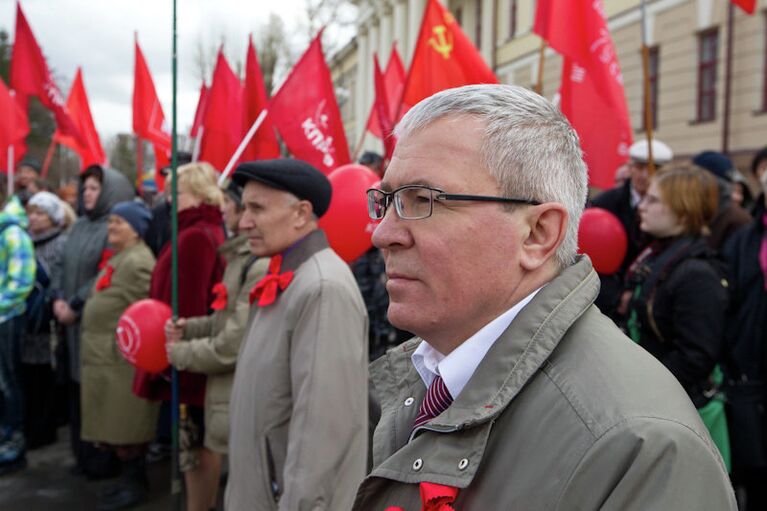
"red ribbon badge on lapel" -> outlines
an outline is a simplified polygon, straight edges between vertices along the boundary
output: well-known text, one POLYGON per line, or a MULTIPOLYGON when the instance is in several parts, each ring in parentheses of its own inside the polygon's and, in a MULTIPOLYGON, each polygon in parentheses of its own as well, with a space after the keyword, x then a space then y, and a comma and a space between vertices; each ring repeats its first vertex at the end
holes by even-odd
POLYGON ((250 292, 250 302, 251 306, 258 298, 258 306, 264 306, 271 305, 276 300, 278 290, 283 291, 288 287, 293 277, 293 272, 289 271, 279 274, 282 262, 282 254, 271 257, 267 275, 258 282, 250 292))
MULTIPOLYGON (((420 490, 422 505, 421 511, 454 511, 453 505, 458 493, 458 488, 429 482, 420 482, 420 490)), ((405 511, 402 507, 396 506, 389 506, 384 511, 405 511)))
POLYGON ((223 282, 219 282, 213 287, 212 291, 215 296, 215 298, 210 307, 211 309, 216 311, 225 309, 227 305, 228 301, 228 292, 226 287, 223 282))
POLYGON ((111 287, 111 278, 114 272, 114 268, 110 265, 107 265, 104 270, 104 272, 97 282, 95 288, 97 292, 105 289, 111 287))
POLYGON ((429 482, 420 482, 420 489, 422 504, 422 511, 454 511, 453 504, 458 493, 458 488, 429 482))
POLYGON ((97 267, 98 270, 102 270, 107 266, 108 262, 114 254, 114 250, 109 248, 105 248, 102 252, 100 261, 97 267))

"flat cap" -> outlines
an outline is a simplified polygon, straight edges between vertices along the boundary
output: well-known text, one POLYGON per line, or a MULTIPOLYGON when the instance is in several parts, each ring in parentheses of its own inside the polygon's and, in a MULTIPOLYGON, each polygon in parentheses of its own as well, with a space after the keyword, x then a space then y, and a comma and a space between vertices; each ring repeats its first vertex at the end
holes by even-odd
MULTIPOLYGON (((673 153, 669 146, 657 139, 653 139, 652 143, 653 157, 655 164, 660 165, 667 163, 673 159, 673 153)), ((629 155, 631 160, 642 163, 647 163, 649 160, 649 145, 646 139, 635 142, 629 147, 629 155)))
POLYGON ((308 163, 296 159, 282 158, 277 159, 253 161, 240 164, 233 173, 232 180, 244 188, 248 181, 256 181, 273 188, 291 193, 300 199, 309 201, 313 207, 313 212, 319 217, 325 214, 329 206, 332 194, 332 187, 326 176, 320 171, 308 163))
POLYGON ((733 174, 735 170, 733 163, 727 156, 719 152, 713 151, 703 151, 695 156, 692 161, 693 164, 703 168, 715 175, 716 177, 729 182, 733 181, 733 174))

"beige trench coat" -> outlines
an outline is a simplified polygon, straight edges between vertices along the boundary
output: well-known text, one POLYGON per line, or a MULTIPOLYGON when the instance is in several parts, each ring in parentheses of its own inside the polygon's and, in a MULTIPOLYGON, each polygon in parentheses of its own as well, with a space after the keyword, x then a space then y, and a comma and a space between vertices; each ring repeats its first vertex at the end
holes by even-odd
POLYGON ((281 271, 294 270, 294 276, 288 287, 278 295, 276 302, 255 311, 238 358, 231 403, 230 470, 226 496, 227 511, 262 510, 300 511, 319 510, 348 511, 366 469, 367 447, 367 320, 365 306, 349 267, 329 248, 323 231, 314 231, 286 252, 281 271))
POLYGON ((694 407, 674 377, 649 354, 629 340, 592 304, 599 291, 599 279, 585 256, 541 289, 492 347, 462 392, 445 412, 417 430, 410 442, 411 428, 426 389, 409 359, 420 340, 415 339, 393 349, 370 366, 375 395, 381 400, 382 415, 374 435, 374 468, 359 490, 354 511, 383 511, 389 506, 400 506, 405 511, 420 511, 419 482, 428 481, 459 488, 455 510, 583 510, 647 511, 652 510, 736 510, 734 497, 725 468, 694 407))
POLYGON ((219 453, 227 453, 229 430, 229 404, 237 354, 243 339, 250 312, 249 292, 266 272, 268 257, 253 262, 246 236, 240 236, 226 241, 218 250, 228 262, 221 282, 227 289, 226 307, 210 315, 187 319, 183 337, 186 342, 175 343, 170 352, 170 359, 175 368, 208 375, 206 386, 204 411, 205 417, 205 447, 219 453))
MULTIPOLYGON (((110 286, 100 291, 95 291, 95 285, 84 307, 81 325, 81 411, 82 417, 81 436, 85 440, 116 445, 124 445, 150 442, 155 436, 159 404, 135 396, 131 391, 134 369, 121 355, 117 346, 115 333, 119 318, 128 306, 148 296, 151 275, 155 262, 155 258, 144 242, 140 242, 111 257, 108 264, 114 268, 110 286)), ((105 273, 103 269, 96 278, 97 283, 105 273)))

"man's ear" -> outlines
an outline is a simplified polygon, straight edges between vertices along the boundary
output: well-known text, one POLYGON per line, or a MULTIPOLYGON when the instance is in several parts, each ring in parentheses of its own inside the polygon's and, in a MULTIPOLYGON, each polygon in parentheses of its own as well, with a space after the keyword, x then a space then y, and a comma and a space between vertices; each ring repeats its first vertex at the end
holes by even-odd
POLYGON ((537 270, 555 257, 556 250, 561 244, 565 236, 569 220, 568 212, 562 204, 551 202, 527 208, 526 223, 529 230, 521 248, 520 257, 520 263, 522 267, 529 271, 537 270))
POLYGON ((313 208, 310 202, 306 200, 300 200, 297 205, 296 216, 296 228, 301 229, 314 220, 313 208))

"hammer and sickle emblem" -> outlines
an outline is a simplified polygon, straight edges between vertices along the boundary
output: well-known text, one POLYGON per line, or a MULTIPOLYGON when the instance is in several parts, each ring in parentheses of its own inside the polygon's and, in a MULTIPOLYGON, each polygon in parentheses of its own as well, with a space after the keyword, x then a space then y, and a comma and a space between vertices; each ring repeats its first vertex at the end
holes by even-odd
POLYGON ((434 36, 429 39, 429 44, 447 60, 450 56, 453 49, 453 37, 452 32, 448 32, 447 27, 443 25, 438 25, 433 28, 434 36))

